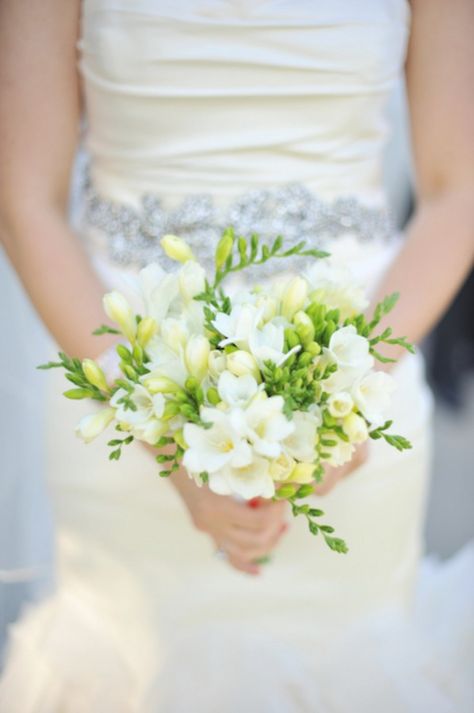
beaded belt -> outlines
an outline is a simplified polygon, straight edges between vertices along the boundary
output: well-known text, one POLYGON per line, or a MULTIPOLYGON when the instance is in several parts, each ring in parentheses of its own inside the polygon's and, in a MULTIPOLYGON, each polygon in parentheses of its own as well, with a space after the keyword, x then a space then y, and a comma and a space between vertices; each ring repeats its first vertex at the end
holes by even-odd
MULTIPOLYGON (((157 261, 166 269, 176 268, 176 264, 165 257, 158 240, 167 233, 176 234, 187 241, 199 261, 207 268, 213 264, 214 250, 224 228, 232 225, 238 235, 248 236, 257 232, 263 241, 273 239, 278 235, 284 236, 286 248, 304 240, 310 247, 326 247, 331 240, 345 234, 352 234, 359 240, 388 240, 394 233, 388 209, 367 207, 351 196, 340 197, 332 201, 324 201, 301 184, 293 183, 274 188, 248 191, 235 198, 223 209, 217 209, 210 194, 195 194, 185 197, 175 210, 163 209, 159 196, 144 194, 139 208, 100 197, 88 177, 85 186, 84 220, 86 225, 96 228, 106 236, 109 255, 112 261, 125 266, 138 266, 157 261)), ((262 264, 258 274, 262 276, 267 266, 262 264)))

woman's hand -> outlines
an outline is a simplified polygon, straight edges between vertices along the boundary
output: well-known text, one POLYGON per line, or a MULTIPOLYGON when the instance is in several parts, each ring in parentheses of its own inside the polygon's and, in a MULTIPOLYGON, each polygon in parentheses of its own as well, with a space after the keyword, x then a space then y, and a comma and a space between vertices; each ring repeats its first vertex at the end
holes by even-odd
POLYGON ((224 552, 229 563, 237 570, 254 575, 259 574, 260 570, 257 560, 267 555, 272 551, 287 528, 285 521, 286 503, 260 499, 250 503, 237 501, 233 498, 214 494, 205 486, 200 488, 182 471, 172 476, 172 481, 185 503, 195 527, 210 536, 216 548, 224 552))
POLYGON ((323 481, 314 488, 315 495, 326 495, 344 478, 352 473, 367 461, 369 453, 369 444, 366 440, 366 442, 358 446, 351 460, 340 467, 326 466, 323 481))

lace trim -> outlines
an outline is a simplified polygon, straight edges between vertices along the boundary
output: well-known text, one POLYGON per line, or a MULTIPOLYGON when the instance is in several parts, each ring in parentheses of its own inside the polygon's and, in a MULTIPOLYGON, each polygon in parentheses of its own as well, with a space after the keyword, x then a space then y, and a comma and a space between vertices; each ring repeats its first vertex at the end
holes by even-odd
MULTIPOLYGON (((285 246, 290 247, 303 240, 311 247, 325 247, 329 241, 348 233, 361 240, 388 240, 394 233, 391 219, 387 208, 370 208, 351 196, 340 197, 332 201, 324 201, 300 183, 287 184, 281 187, 249 191, 238 196, 223 210, 217 210, 211 194, 197 194, 186 196, 176 210, 165 209, 159 196, 147 194, 142 197, 140 208, 106 199, 98 194, 88 177, 85 186, 85 223, 106 235, 109 257, 113 262, 126 266, 142 266, 151 262, 158 262, 166 269, 176 269, 176 264, 165 256, 159 244, 159 238, 168 233, 176 234, 187 241, 199 261, 207 268, 212 267, 215 247, 225 227, 232 225, 238 235, 249 236, 257 232, 263 241, 269 241, 281 234, 285 239, 285 246)), ((259 267, 259 275, 264 275, 265 268, 274 273, 273 263, 259 267)))

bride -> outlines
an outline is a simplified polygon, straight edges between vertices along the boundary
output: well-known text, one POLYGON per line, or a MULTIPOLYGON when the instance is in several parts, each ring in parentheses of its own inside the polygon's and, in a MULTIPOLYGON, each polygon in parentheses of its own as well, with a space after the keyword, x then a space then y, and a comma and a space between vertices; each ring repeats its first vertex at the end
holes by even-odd
MULTIPOLYGON (((372 290, 373 299, 399 289, 402 297, 390 320, 395 332, 419 342, 439 317, 469 270, 473 255, 474 205, 472 38, 474 15, 471 0, 358 0, 82 0, 3 0, 0 6, 0 229, 2 242, 41 317, 62 349, 79 357, 98 356, 105 365, 113 353, 113 337, 90 335, 103 320, 101 297, 111 286, 133 295, 133 277, 142 263, 163 260, 157 242, 164 232, 184 236, 204 260, 222 226, 232 222, 241 234, 257 226, 265 238, 278 233, 326 245, 337 263, 348 263, 357 280, 372 290), (386 132, 383 114, 387 97, 405 66, 417 182, 418 206, 404 240, 390 228, 380 168, 386 132), (87 120, 85 139, 91 165, 78 226, 68 225, 68 191, 82 114, 87 120)), ((12 631, 0 693, 1 713, 241 713, 457 712, 470 710, 469 660, 473 644, 467 614, 472 613, 464 558, 422 580, 425 590, 413 590, 422 551, 422 531, 430 456, 430 401, 419 356, 406 356, 393 371, 399 386, 393 409, 397 423, 415 447, 402 455, 374 445, 347 468, 329 471, 315 496, 352 549, 344 558, 326 550, 296 521, 289 524, 283 503, 257 502, 255 507, 196 488, 182 471, 168 483, 158 482, 154 459, 137 445, 118 463, 108 463, 105 443, 82 445, 73 434, 82 407, 63 398, 61 376, 51 374, 47 412, 49 482, 56 513, 58 574, 54 595, 26 611, 12 631), (270 564, 257 563, 272 552, 270 564)))

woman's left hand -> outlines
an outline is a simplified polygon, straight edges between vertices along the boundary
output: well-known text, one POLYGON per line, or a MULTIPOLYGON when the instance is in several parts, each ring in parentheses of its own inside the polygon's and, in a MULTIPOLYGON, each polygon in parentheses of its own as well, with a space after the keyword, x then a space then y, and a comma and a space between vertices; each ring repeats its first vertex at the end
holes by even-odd
POLYGON ((325 467, 325 473, 322 482, 315 486, 314 491, 316 495, 327 495, 338 483, 338 482, 352 473, 367 461, 369 453, 369 443, 367 441, 358 446, 351 460, 342 466, 335 467, 329 465, 325 467))

